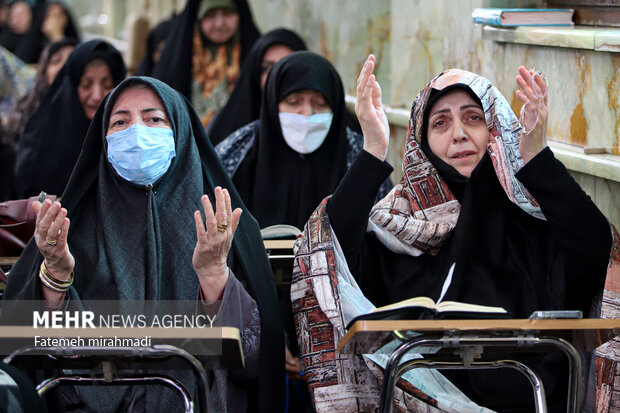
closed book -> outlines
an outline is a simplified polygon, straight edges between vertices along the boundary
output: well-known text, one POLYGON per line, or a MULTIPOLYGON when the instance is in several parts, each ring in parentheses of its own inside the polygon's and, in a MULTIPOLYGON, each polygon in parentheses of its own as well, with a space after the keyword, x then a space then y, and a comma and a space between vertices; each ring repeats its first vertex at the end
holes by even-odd
POLYGON ((396 303, 377 308, 370 312, 356 317, 347 324, 347 330, 357 321, 366 320, 409 320, 432 319, 486 319, 511 318, 511 316, 504 308, 465 303, 453 301, 444 301, 438 304, 428 297, 415 297, 396 303))
POLYGON ((573 26, 572 18, 574 13, 573 9, 520 9, 512 8, 508 9, 496 8, 476 8, 472 13, 472 19, 474 23, 487 24, 491 25, 508 27, 515 26, 573 26))

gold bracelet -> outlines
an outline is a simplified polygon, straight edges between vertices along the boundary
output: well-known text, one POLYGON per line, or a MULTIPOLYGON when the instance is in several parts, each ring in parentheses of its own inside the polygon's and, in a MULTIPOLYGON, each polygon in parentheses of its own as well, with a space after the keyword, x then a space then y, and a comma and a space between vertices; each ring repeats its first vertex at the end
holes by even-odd
POLYGON ((69 279, 65 281, 58 280, 50 274, 45 265, 44 260, 41 265, 40 272, 40 276, 44 277, 48 284, 50 284, 57 288, 65 291, 69 289, 73 282, 74 276, 74 272, 72 271, 69 276, 69 279))
POLYGON ((64 288, 59 288, 51 284, 46 278, 42 271, 39 272, 39 277, 42 283, 48 288, 54 291, 61 293, 65 293, 69 288, 70 287, 64 288))

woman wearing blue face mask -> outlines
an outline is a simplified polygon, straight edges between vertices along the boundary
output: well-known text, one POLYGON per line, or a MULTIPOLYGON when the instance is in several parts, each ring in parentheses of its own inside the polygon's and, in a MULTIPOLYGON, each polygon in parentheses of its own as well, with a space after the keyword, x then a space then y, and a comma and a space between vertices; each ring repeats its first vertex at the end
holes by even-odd
MULTIPOLYGON (((63 194, 62 203, 46 201, 32 204, 38 215, 34 237, 11 272, 3 300, 46 300, 50 307, 88 305, 87 300, 180 300, 195 303, 198 299, 221 300, 215 325, 238 327, 241 333, 246 368, 230 372, 217 371, 210 375, 209 408, 215 411, 246 411, 251 404, 264 412, 281 411, 284 378, 283 371, 266 367, 284 364, 283 337, 273 293, 273 279, 255 220, 248 214, 240 214, 245 207, 214 153, 198 117, 187 100, 162 82, 149 78, 129 78, 111 92, 95 114, 73 174, 63 194)), ((144 411, 176 412, 181 407, 175 394, 147 387, 134 386, 115 389, 70 388, 73 396, 60 399, 77 400, 93 411, 133 411, 130 406, 144 406, 144 411)), ((195 382, 184 381, 190 392, 196 391, 195 382)))
MULTIPOLYGON (((261 228, 277 224, 288 224, 302 228, 312 212, 324 197, 332 193, 363 145, 363 137, 345 127, 345 106, 343 86, 337 71, 329 61, 316 53, 300 51, 286 56, 272 68, 267 79, 262 99, 260 119, 241 128, 217 145, 216 150, 250 212, 256 217, 261 228)), ((377 195, 382 196, 390 190, 391 184, 387 180, 377 195)))

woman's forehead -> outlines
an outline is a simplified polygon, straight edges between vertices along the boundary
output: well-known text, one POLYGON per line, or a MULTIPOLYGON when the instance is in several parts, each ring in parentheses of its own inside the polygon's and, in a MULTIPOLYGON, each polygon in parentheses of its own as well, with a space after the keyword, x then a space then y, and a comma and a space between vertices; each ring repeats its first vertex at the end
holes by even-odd
POLYGON ((140 109, 147 107, 152 108, 156 108, 164 110, 164 105, 159 97, 152 88, 146 85, 141 85, 139 86, 131 86, 121 92, 114 104, 112 109, 112 113, 121 109, 126 110, 130 110, 135 108, 140 109))
POLYGON ((456 89, 447 93, 443 96, 439 98, 436 102, 431 108, 431 113, 433 109, 439 109, 443 107, 453 105, 459 107, 466 105, 468 106, 473 104, 474 105, 481 109, 480 104, 473 99, 467 92, 461 89, 456 89))

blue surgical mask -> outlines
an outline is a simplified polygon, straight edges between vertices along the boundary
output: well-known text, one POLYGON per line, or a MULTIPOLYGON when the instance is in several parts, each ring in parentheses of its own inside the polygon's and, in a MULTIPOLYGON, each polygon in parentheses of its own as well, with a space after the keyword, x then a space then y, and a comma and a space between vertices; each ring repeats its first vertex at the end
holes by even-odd
POLYGON ((314 152, 320 147, 326 138, 330 129, 333 118, 333 113, 321 113, 308 116, 298 114, 281 112, 279 116, 283 136, 286 142, 292 149, 301 154, 306 154, 314 152))
POLYGON ((172 130, 166 128, 148 127, 138 124, 134 124, 126 129, 109 135, 106 138, 108 145, 108 160, 120 177, 130 182, 141 185, 153 184, 167 171, 175 155, 175 143, 172 130))

